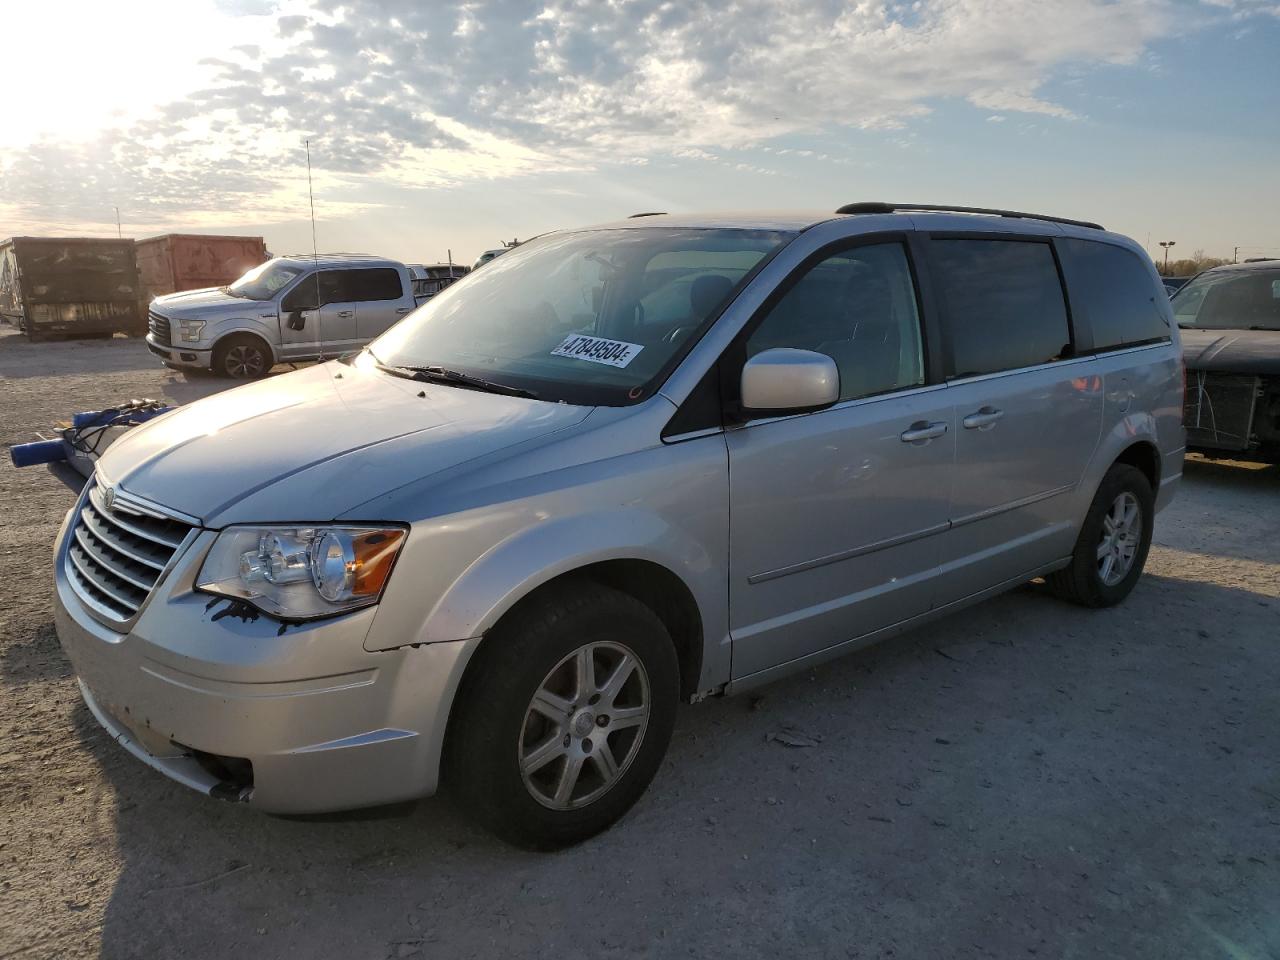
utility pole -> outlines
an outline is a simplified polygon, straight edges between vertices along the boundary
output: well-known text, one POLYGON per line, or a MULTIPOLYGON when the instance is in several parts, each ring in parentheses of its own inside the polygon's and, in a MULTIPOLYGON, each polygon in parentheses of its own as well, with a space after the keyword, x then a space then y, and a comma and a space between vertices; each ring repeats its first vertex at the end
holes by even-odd
POLYGON ((115 210, 117 225, 117 230, 118 238, 122 238, 122 232, 119 208, 116 205, 115 210))
POLYGON ((1169 249, 1176 244, 1176 241, 1163 241, 1158 243, 1164 250, 1164 270, 1167 275, 1168 265, 1169 249))
POLYGON ((1238 256, 1239 246, 1235 246, 1233 249, 1233 258, 1232 260, 1233 264, 1238 262, 1238 256))

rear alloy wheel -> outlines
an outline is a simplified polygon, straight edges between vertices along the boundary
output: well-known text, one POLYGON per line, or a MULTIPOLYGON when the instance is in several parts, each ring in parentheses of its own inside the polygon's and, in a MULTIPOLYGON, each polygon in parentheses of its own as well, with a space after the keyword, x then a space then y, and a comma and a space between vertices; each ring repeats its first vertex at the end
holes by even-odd
POLYGON ((1143 526, 1140 506, 1133 493, 1126 491, 1118 495, 1102 520, 1102 529, 1096 553, 1099 576, 1104 585, 1112 587, 1123 581, 1131 569, 1140 543, 1143 526))
POLYGON ((1069 566, 1050 575, 1045 579, 1053 591, 1062 598, 1088 607, 1103 607, 1118 603, 1126 597, 1141 575, 1149 549, 1154 517, 1154 495, 1147 477, 1133 466, 1120 463, 1112 466, 1103 478, 1080 531, 1069 566))
POLYGON ((609 827, 638 800, 658 770, 672 733, 679 690, 679 669, 672 641, 662 621, 646 606, 629 595, 589 581, 580 581, 517 606, 485 637, 456 696, 445 757, 446 784, 460 797, 464 810, 509 842, 532 849, 551 849, 577 843, 609 827))
POLYGON ((236 336, 222 342, 214 352, 213 371, 219 375, 234 379, 249 380, 261 378, 271 367, 271 357, 264 343, 256 337, 246 336, 236 336))

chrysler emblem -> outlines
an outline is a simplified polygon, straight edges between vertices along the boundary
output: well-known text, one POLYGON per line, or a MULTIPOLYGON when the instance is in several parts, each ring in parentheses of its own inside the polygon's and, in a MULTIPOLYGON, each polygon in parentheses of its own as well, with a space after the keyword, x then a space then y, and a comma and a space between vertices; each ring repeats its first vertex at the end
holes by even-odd
POLYGON ((103 492, 103 506, 108 511, 113 510, 113 506, 116 498, 116 493, 113 487, 107 486, 103 492))

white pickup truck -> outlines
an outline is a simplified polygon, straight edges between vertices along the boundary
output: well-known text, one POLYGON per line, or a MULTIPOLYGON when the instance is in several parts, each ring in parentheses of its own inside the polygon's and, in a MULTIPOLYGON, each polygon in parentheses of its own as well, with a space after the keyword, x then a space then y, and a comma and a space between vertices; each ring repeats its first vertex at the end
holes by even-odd
POLYGON ((318 256, 289 256, 272 259, 225 287, 186 291, 155 298, 149 307, 147 347, 167 365, 177 369, 210 369, 216 374, 237 379, 252 379, 262 376, 276 363, 334 357, 357 350, 410 313, 416 305, 410 271, 404 264, 389 259, 359 255, 333 254, 318 256))

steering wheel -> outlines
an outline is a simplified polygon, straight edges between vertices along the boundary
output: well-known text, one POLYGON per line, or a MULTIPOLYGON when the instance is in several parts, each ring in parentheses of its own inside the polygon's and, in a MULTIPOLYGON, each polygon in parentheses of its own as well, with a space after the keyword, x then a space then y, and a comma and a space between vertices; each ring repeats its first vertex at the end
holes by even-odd
POLYGON ((677 326, 664 335, 661 342, 674 344, 678 342, 694 330, 693 326, 677 326))

